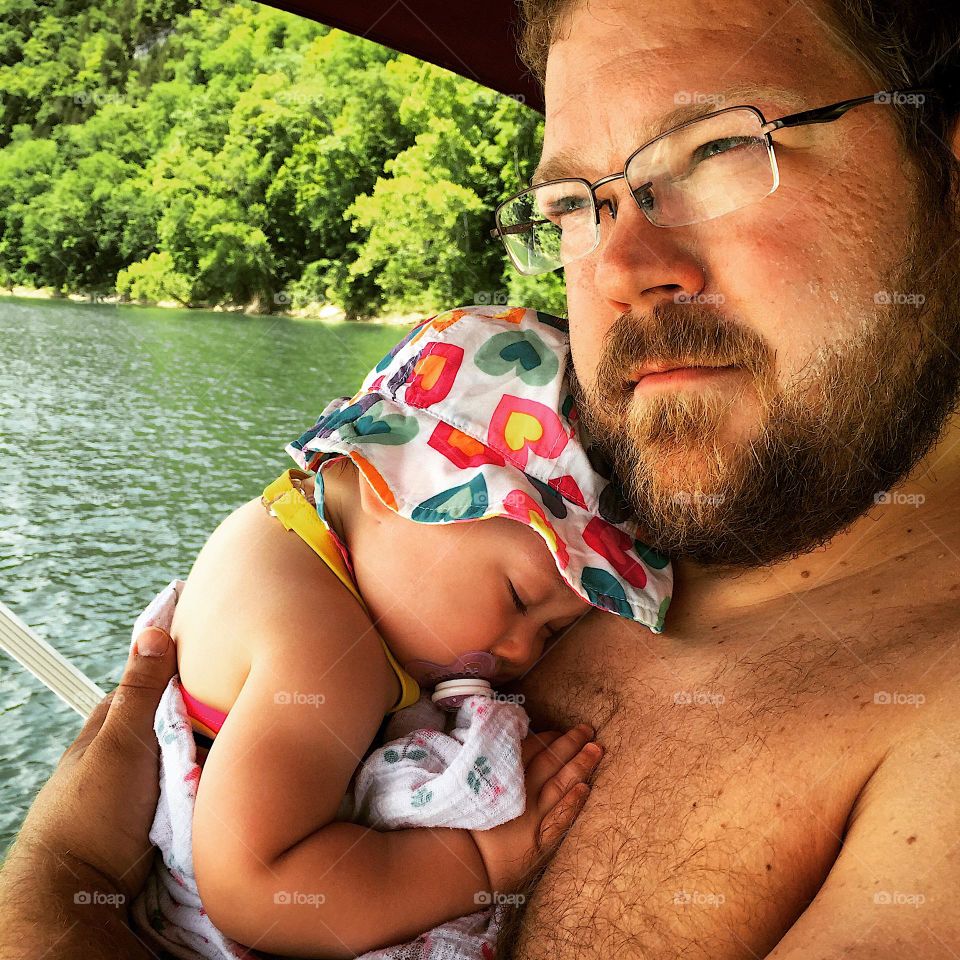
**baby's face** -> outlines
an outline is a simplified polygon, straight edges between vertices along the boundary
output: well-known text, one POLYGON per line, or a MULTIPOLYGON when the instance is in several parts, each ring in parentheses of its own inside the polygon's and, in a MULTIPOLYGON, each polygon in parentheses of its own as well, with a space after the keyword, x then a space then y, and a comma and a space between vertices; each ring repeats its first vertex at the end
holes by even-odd
POLYGON ((506 682, 524 674, 541 658, 545 646, 592 609, 563 579, 545 542, 533 529, 506 517, 442 524, 422 524, 394 514, 369 491, 364 496, 364 521, 358 525, 351 549, 358 584, 379 631, 401 663, 422 659, 445 665, 470 651, 486 651, 498 658, 497 682, 506 682))

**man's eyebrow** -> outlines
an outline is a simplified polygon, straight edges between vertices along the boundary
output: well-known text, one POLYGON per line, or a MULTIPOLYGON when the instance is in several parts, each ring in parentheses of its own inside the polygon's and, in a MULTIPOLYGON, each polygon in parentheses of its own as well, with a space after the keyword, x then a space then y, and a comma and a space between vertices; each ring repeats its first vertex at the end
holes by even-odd
MULTIPOLYGON (((808 108, 808 99, 797 90, 783 87, 750 83, 742 83, 727 87, 718 93, 706 94, 684 91, 694 102, 684 103, 652 123, 640 128, 635 139, 635 149, 675 127, 731 106, 752 105, 758 100, 776 105, 778 112, 765 118, 769 120, 808 108)), ((530 180, 531 184, 568 177, 583 176, 582 171, 590 167, 589 161, 575 148, 560 149, 548 159, 542 158, 530 180)))

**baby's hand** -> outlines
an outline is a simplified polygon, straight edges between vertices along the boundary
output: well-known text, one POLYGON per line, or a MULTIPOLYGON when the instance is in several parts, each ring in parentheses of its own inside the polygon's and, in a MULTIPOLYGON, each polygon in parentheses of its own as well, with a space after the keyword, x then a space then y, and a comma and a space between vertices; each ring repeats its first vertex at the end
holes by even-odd
POLYGON ((525 812, 521 816, 492 829, 471 831, 486 868, 492 892, 509 893, 518 889, 527 871, 536 863, 552 854, 582 808, 590 789, 587 783, 603 754, 603 748, 592 740, 593 729, 587 724, 582 724, 563 734, 555 730, 527 736, 520 747, 525 770, 526 798, 525 812))

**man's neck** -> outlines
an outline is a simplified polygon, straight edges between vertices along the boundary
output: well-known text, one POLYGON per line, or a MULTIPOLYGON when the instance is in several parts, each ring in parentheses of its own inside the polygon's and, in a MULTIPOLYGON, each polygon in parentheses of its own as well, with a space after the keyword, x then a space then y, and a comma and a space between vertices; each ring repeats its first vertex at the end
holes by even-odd
POLYGON ((902 483, 890 490, 875 505, 825 545, 805 554, 762 569, 705 567, 678 559, 674 561, 676 599, 700 608, 708 608, 718 616, 743 608, 778 600, 859 578, 869 571, 896 563, 923 549, 937 549, 955 564, 960 560, 960 414, 952 417, 940 440, 902 483))

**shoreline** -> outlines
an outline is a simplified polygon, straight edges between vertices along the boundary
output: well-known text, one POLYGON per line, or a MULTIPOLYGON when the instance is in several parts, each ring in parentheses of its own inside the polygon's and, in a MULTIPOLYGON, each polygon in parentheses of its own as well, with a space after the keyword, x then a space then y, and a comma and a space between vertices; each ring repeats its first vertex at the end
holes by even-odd
POLYGON ((411 326, 432 315, 428 312, 419 311, 406 314, 387 314, 377 318, 347 320, 345 311, 333 305, 317 303, 293 310, 279 309, 271 313, 261 313, 255 309, 256 303, 243 306, 218 306, 189 307, 174 301, 151 302, 123 300, 116 296, 87 295, 74 293, 68 294, 58 294, 50 287, 40 288, 14 286, 0 288, 0 296, 128 307, 141 307, 242 314, 246 316, 279 317, 313 322, 338 323, 378 324, 402 327, 411 326))

